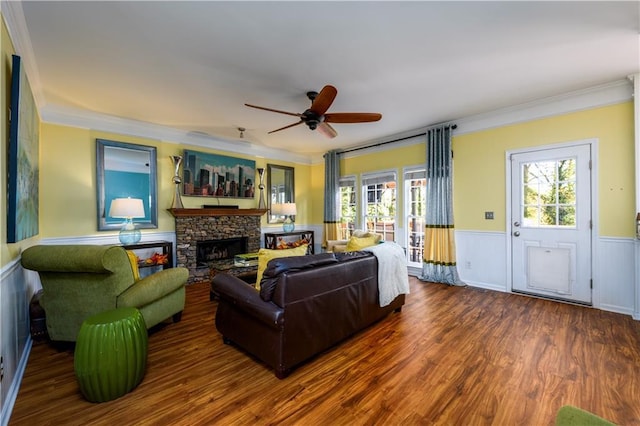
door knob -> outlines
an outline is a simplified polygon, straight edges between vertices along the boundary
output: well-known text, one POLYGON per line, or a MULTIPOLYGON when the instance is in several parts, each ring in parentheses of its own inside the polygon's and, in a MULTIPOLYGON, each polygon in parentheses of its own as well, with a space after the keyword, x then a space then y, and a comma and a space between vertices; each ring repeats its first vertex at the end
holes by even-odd
POLYGON ((513 236, 517 237, 520 236, 520 232, 519 231, 515 231, 513 234, 513 236))

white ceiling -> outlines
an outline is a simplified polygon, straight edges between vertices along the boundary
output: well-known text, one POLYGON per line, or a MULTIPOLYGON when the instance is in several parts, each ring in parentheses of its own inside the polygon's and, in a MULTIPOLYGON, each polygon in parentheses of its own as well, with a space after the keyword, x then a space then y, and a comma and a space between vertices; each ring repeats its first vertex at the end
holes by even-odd
POLYGON ((230 2, 140 1, 136 2, 92 1, 22 1, 25 28, 17 45, 35 63, 26 65, 40 111, 79 110, 155 124, 198 134, 204 133, 226 141, 239 139, 238 127, 246 127, 245 140, 257 145, 310 155, 336 148, 351 147, 436 123, 445 122, 623 79, 639 70, 640 3, 636 2, 485 2, 481 1, 463 2, 230 2), (334 124, 339 136, 331 140, 303 125, 269 135, 269 131, 297 121, 295 117, 247 108, 245 102, 298 113, 309 107, 306 91, 319 91, 326 83, 336 86, 339 94, 328 112, 379 112, 384 116, 380 122, 360 124, 334 124))

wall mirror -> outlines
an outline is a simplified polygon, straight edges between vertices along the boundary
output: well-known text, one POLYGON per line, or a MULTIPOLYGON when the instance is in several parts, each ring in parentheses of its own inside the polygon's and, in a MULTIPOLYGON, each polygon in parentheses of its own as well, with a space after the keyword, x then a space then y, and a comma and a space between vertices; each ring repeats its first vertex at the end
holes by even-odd
POLYGON ((294 168, 292 167, 271 164, 267 164, 267 188, 269 188, 268 205, 269 212, 268 219, 268 223, 281 223, 285 218, 281 216, 271 214, 271 206, 276 203, 295 202, 294 196, 295 192, 294 187, 294 168))
POLYGON ((109 211, 113 198, 137 198, 143 200, 145 217, 132 219, 138 228, 157 228, 157 196, 156 192, 157 170, 157 151, 155 147, 99 139, 96 139, 97 207, 98 230, 103 231, 121 229, 124 219, 109 217, 109 211))

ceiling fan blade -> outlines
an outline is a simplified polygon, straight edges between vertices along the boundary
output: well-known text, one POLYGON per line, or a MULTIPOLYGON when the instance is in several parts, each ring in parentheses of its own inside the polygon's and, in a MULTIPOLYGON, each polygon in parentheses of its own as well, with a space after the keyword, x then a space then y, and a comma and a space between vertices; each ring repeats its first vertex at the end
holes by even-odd
POLYGON ((320 116, 324 114, 329 108, 333 102, 337 94, 337 89, 330 85, 326 85, 320 92, 313 101, 310 110, 314 113, 320 116))
POLYGON ((321 133, 326 136, 330 138, 335 138, 337 135, 337 131, 331 126, 327 123, 326 122, 323 122, 319 123, 316 129, 321 133))
POLYGON ((381 120, 382 115, 378 113, 328 113, 324 115, 324 121, 334 123, 351 123, 372 122, 381 120))
POLYGON ((289 112, 280 110, 253 105, 245 103, 245 106, 268 111, 273 112, 289 115, 298 117, 302 117, 302 114, 289 112))
POLYGON ((300 121, 283 127, 269 132, 267 133, 269 134, 273 133, 290 128, 298 125, 304 122, 302 121, 304 120, 300 120, 300 121))

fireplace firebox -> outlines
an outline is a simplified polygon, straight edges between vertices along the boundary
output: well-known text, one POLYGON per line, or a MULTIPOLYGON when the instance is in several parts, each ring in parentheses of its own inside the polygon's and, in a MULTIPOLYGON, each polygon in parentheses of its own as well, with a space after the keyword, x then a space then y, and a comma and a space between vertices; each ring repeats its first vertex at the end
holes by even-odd
POLYGON ((235 255, 247 253, 248 247, 248 237, 239 237, 237 238, 232 238, 198 241, 196 244, 196 263, 197 267, 209 266, 211 262, 214 262, 233 259, 235 255))

